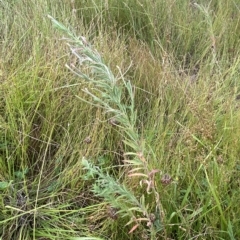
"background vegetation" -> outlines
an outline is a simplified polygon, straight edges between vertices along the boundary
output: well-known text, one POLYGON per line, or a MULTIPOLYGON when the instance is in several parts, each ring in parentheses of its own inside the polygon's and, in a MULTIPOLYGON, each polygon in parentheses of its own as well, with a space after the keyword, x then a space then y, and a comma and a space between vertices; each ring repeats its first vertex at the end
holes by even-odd
POLYGON ((70 1, 46 0, 9 0, 0 2, 0 180, 0 236, 1 240, 16 239, 118 239, 240 239, 240 233, 240 158, 240 113, 239 108, 240 88, 240 3, 236 0, 191 1, 161 0, 157 1, 143 0, 74 0, 70 1))

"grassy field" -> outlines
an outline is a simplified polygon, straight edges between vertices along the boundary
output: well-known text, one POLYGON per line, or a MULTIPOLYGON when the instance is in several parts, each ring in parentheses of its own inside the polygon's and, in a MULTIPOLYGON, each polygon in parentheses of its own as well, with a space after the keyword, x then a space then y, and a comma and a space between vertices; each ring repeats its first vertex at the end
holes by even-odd
POLYGON ((240 56, 240 5, 238 0, 213 0, 191 1, 161 0, 157 1, 143 0, 61 0, 9 0, 0 2, 0 195, 0 240, 74 240, 140 240, 225 239, 235 240, 240 239, 240 56))

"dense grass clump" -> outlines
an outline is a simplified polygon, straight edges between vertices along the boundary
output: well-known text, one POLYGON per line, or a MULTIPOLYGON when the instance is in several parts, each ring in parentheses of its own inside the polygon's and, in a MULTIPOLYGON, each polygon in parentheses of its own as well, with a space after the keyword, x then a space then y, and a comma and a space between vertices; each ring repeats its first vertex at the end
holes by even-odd
POLYGON ((90 1, 20 0, 0 2, 0 83, 0 239, 118 239, 239 239, 240 168, 239 154, 240 150, 240 81, 240 59, 239 54, 240 32, 240 4, 235 0, 189 1, 152 1, 146 0, 106 1, 100 0, 90 1))

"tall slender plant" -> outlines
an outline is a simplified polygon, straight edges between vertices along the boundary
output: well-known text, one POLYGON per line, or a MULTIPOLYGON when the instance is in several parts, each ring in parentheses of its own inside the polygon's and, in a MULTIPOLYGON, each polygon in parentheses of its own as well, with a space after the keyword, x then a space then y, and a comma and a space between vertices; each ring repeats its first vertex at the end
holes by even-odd
MULTIPOLYGON (((124 154, 125 158, 124 162, 124 166, 129 169, 127 177, 133 177, 140 178, 140 185, 147 186, 145 192, 139 197, 133 192, 137 189, 131 189, 110 175, 106 170, 94 165, 88 160, 83 157, 82 164, 86 172, 84 179, 96 179, 92 190, 96 196, 101 197, 114 208, 118 210, 118 214, 124 217, 128 216, 130 220, 127 224, 133 224, 130 233, 135 231, 144 221, 150 231, 151 239, 155 239, 158 231, 163 230, 164 212, 162 208, 158 193, 155 187, 155 174, 160 171, 156 169, 150 169, 147 157, 147 148, 141 136, 138 132, 136 125, 137 113, 134 103, 134 88, 130 81, 127 81, 119 68, 120 78, 115 77, 112 71, 105 63, 101 56, 87 41, 83 36, 78 37, 74 34, 66 27, 50 16, 49 17, 55 26, 70 37, 65 39, 72 53, 78 61, 77 65, 72 64, 65 66, 71 71, 82 79, 92 84, 94 90, 90 91, 86 88, 82 90, 87 94, 92 97, 92 101, 87 103, 104 109, 107 114, 109 114, 110 123, 116 126, 122 130, 123 141, 126 146, 130 147, 131 151, 124 154), (153 194, 155 201, 155 210, 153 214, 145 202, 145 194, 153 194), (128 101, 123 101, 126 92, 129 99, 128 101)), ((85 101, 85 99, 75 96, 85 101)))

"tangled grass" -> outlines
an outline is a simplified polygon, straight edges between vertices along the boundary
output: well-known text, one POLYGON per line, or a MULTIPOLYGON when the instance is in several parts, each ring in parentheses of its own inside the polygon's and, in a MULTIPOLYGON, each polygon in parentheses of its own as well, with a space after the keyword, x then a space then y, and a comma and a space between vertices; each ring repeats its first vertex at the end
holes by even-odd
POLYGON ((199 3, 186 0, 180 3, 173 1, 104 1, 98 0, 86 2, 77 1, 65 2, 42 0, 36 1, 16 1, 0 2, 1 27, 0 94, 0 239, 198 239, 238 239, 240 235, 239 228, 239 136, 240 132, 239 109, 239 7, 237 1, 203 1, 199 3))

